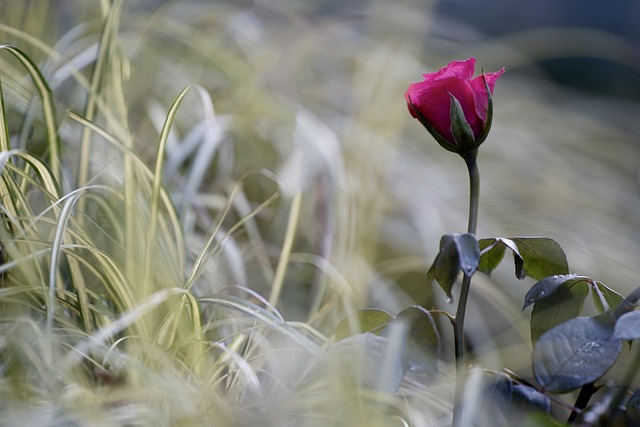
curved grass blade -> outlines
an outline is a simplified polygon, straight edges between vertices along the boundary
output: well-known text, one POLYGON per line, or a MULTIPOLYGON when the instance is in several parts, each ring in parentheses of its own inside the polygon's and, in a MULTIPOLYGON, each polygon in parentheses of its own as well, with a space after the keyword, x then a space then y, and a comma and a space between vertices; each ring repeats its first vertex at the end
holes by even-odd
POLYGON ((45 124, 46 126, 49 152, 51 167, 55 180, 59 182, 61 174, 59 152, 59 143, 57 133, 57 126, 55 118, 55 111, 50 89, 44 78, 37 67, 29 57, 23 51, 16 47, 8 45, 0 45, 0 50, 6 50, 19 60, 23 67, 27 70, 34 82, 42 100, 45 124))
MULTIPOLYGON (((74 206, 80 196, 80 192, 77 191, 67 196, 60 213, 56 227, 54 237, 52 243, 50 268, 48 285, 49 289, 47 308, 47 329, 51 334, 53 327, 55 308, 56 279, 59 271, 59 264, 61 256, 61 249, 64 236, 71 213, 74 206)), ((86 309, 86 301, 80 305, 86 309)), ((86 294, 83 296, 86 298, 86 294)))
MULTIPOLYGON (((190 289, 205 268, 207 260, 214 255, 221 246, 225 240, 241 227, 244 223, 252 218, 272 203, 280 196, 277 192, 239 221, 228 231, 222 236, 217 236, 222 224, 222 220, 219 221, 218 225, 212 234, 204 247, 198 256, 184 285, 184 289, 190 289)), ((237 184, 231 196, 228 204, 223 214, 223 218, 231 207, 233 200, 233 196, 236 191, 240 191, 241 184, 237 184)))
MULTIPOLYGON (((83 114, 89 121, 93 121, 95 117, 97 103, 96 99, 99 95, 109 57, 112 53, 112 46, 116 37, 124 0, 116 0, 110 7, 105 20, 98 45, 98 52, 90 83, 89 94, 87 98, 87 103, 83 114)), ((90 131, 88 127, 84 127, 82 133, 80 151, 79 166, 77 182, 77 186, 84 186, 87 180, 89 163, 89 147, 90 131)))
MULTIPOLYGON (((163 210, 166 214, 168 218, 160 218, 160 227, 164 233, 171 234, 170 238, 166 242, 168 246, 173 252, 173 258, 176 263, 177 269, 184 272, 184 262, 185 258, 184 247, 180 242, 184 242, 179 219, 176 214, 170 197, 164 189, 160 186, 159 193, 159 198, 162 202, 163 210)), ((133 153, 128 147, 108 132, 85 118, 72 111, 68 111, 68 117, 89 128, 103 138, 122 153, 125 158, 132 162, 132 167, 135 166, 136 170, 140 172, 143 177, 151 182, 155 179, 153 174, 140 158, 133 153)), ((130 195, 125 195, 125 205, 127 197, 133 197, 130 195)))
MULTIPOLYGON (((180 106, 184 98, 187 94, 195 85, 189 85, 183 89, 174 102, 169 110, 160 135, 159 143, 155 167, 152 176, 152 188, 149 212, 149 225, 147 229, 147 237, 143 268, 143 284, 149 283, 148 279, 151 273, 152 258, 151 258, 157 226, 158 218, 159 201, 163 172, 163 168, 165 163, 166 147, 170 130, 180 106)), ((143 295, 147 293, 143 292, 143 295)))
POLYGON ((184 295, 188 292, 183 289, 174 287, 162 289, 154 293, 137 304, 129 310, 123 313, 118 319, 99 329, 94 333, 74 346, 65 356, 61 362, 62 369, 70 369, 84 359, 85 355, 91 352, 92 348, 101 346, 107 341, 134 324, 143 322, 138 322, 144 315, 166 301, 170 297, 176 295, 180 296, 184 295))

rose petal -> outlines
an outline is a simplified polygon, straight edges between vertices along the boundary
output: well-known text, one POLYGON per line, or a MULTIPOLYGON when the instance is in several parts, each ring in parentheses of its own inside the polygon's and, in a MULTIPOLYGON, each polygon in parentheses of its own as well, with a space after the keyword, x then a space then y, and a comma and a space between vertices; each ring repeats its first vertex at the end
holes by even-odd
MULTIPOLYGON (((417 83, 411 84, 405 96, 410 95, 413 108, 418 109, 421 113, 436 129, 441 134, 449 141, 453 143, 455 141, 451 132, 450 105, 450 96, 454 95, 462 105, 465 116, 475 135, 479 135, 482 129, 482 123, 476 115, 473 108, 474 102, 473 92, 467 82, 456 77, 441 80, 417 83)), ((409 107, 412 115, 415 113, 409 107)))
MULTIPOLYGON (((488 99, 484 80, 482 74, 469 82, 474 95, 474 103, 477 116, 481 119, 483 123, 486 121, 486 117, 488 105, 488 99)), ((497 79, 506 71, 503 67, 502 69, 496 72, 486 73, 484 74, 486 81, 486 83, 492 93, 493 93, 497 79)))
POLYGON ((504 67, 498 71, 495 72, 485 73, 486 82, 489 87, 491 92, 493 93, 497 79, 505 72, 505 68, 504 67))
MULTIPOLYGON (((413 108, 417 109, 436 129, 446 140, 454 142, 450 131, 450 119, 448 114, 449 96, 442 86, 429 83, 421 82, 411 84, 405 97, 410 96, 413 108)), ((410 105, 410 111, 415 118, 416 116, 410 105)))
POLYGON ((405 98, 409 112, 413 118, 418 118, 418 116, 415 111, 412 98, 412 94, 414 93, 415 89, 416 88, 411 88, 416 84, 410 84, 409 88, 408 89, 405 93, 405 98))
POLYGON ((453 61, 449 64, 436 72, 427 74, 423 74, 425 81, 431 82, 454 77, 455 78, 459 78, 465 80, 469 80, 473 77, 476 59, 472 57, 464 61, 453 61))

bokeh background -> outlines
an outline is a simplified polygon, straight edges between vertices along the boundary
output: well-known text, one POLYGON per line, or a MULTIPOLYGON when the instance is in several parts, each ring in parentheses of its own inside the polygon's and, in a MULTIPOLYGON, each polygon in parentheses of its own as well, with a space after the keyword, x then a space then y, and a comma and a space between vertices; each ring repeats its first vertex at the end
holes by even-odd
MULTIPOLYGON (((242 234, 227 244, 197 288, 202 295, 215 292, 230 284, 242 284, 268 296, 272 269, 281 247, 293 193, 305 192, 290 266, 278 308, 285 318, 306 321, 329 336, 339 314, 318 312, 318 298, 349 297, 355 307, 376 306, 395 313, 412 304, 448 309, 442 291, 426 284, 426 272, 437 251, 440 235, 466 230, 468 184, 464 162, 439 147, 408 112, 402 95, 410 83, 454 60, 474 56, 483 70, 507 69, 495 88, 493 128, 480 153, 481 197, 478 236, 548 236, 558 241, 566 251, 571 271, 592 277, 625 295, 640 284, 640 26, 640 5, 632 0, 609 2, 590 1, 358 0, 238 0, 234 1, 134 0, 126 2, 111 60, 125 91, 114 91, 112 104, 127 107, 113 113, 131 130, 135 150, 150 164, 154 161, 159 130, 170 105, 187 84, 198 84, 211 95, 216 116, 216 136, 198 148, 189 141, 202 139, 203 106, 196 95, 188 95, 177 117, 168 146, 165 183, 183 217, 190 248, 201 248, 224 206, 232 185, 243 179, 247 206, 255 206, 277 190, 284 192, 280 201, 257 219, 258 241, 242 234)), ((73 74, 90 75, 108 1, 56 0, 5 1, 0 4, 0 41, 21 47, 41 68, 55 95, 63 140, 62 152, 71 171, 77 155, 74 127, 66 117, 67 110, 83 111, 87 91, 73 74)), ((522 298, 533 282, 517 280, 508 261, 489 278, 477 277, 472 292, 467 334, 484 366, 527 371, 529 358, 512 356, 528 346, 528 311, 521 313, 522 298)), ((0 58, 5 101, 15 121, 14 143, 42 155, 42 130, 36 122, 27 139, 19 130, 22 115, 33 109, 33 87, 10 58, 0 58)), ((105 153, 97 144, 91 172, 104 180, 105 153)), ((77 185, 70 171, 64 184, 68 190, 77 185)), ((108 117, 98 117, 99 122, 111 127, 108 117)))

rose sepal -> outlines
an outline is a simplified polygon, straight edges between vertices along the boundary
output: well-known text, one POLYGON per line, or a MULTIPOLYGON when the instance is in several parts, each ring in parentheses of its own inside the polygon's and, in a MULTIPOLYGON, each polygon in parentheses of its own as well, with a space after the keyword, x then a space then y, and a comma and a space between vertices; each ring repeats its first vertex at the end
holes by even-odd
POLYGON ((465 117, 462 106, 458 99, 449 92, 450 100, 450 110, 451 132, 457 147, 457 153, 461 154, 477 148, 478 144, 471 128, 465 117))
POLYGON ((492 96, 491 91, 487 83, 485 76, 483 72, 483 82, 484 82, 487 94, 487 111, 486 118, 483 129, 481 133, 478 137, 476 141, 478 147, 487 137, 491 128, 493 115, 493 107, 492 96))

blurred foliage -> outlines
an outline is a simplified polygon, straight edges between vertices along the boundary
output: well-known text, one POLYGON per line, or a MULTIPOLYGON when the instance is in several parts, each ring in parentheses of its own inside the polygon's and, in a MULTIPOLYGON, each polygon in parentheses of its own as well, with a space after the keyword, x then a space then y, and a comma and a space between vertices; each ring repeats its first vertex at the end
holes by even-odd
MULTIPOLYGON (((214 300, 202 314, 217 336, 237 337, 224 344, 256 363, 212 384, 181 382, 184 372, 172 370, 164 355, 158 355, 156 377, 137 367, 129 373, 142 379, 131 395, 159 386, 171 395, 145 396, 156 403, 173 400, 176 383, 185 396, 202 395, 203 402, 178 401, 156 416, 150 406, 123 403, 117 392, 106 398, 88 392, 92 369, 82 368, 70 378, 65 370, 42 398, 41 390, 16 387, 16 395, 44 402, 37 410, 22 402, 13 413, 72 423, 60 409, 79 398, 109 406, 110 415, 125 422, 143 413, 146 419, 184 412, 176 423, 190 424, 189 413, 213 413, 232 424, 236 401, 252 381, 251 369, 288 378, 282 383, 304 389, 287 403, 299 410, 310 408, 323 415, 342 396, 349 403, 357 392, 347 387, 317 397, 314 387, 330 390, 341 379, 327 378, 328 384, 289 382, 301 366, 288 372, 267 354, 279 352, 278 344, 296 342, 297 333, 267 339, 255 348, 242 341, 257 330, 249 301, 267 311, 258 324, 274 326, 274 312, 289 320, 299 320, 329 338, 339 320, 357 308, 374 305, 395 314, 416 303, 428 308, 447 306, 441 291, 427 286, 427 269, 437 253, 439 236, 465 229, 467 204, 466 171, 459 159, 442 150, 407 112, 402 95, 409 83, 453 60, 475 55, 483 69, 508 69, 494 92, 494 127, 478 158, 482 179, 479 236, 549 235, 562 244, 572 273, 592 276, 624 295, 637 285, 637 259, 640 252, 640 201, 638 188, 640 105, 556 86, 536 64, 548 48, 556 58, 575 56, 591 45, 596 57, 611 48, 610 62, 626 52, 615 40, 572 29, 504 34, 491 39, 434 15, 435 2, 370 0, 347 2, 142 0, 118 3, 124 10, 109 25, 110 1, 34 0, 0 3, 0 42, 20 47, 38 66, 52 91, 60 140, 62 196, 90 184, 129 191, 128 195, 105 195, 78 207, 83 217, 69 226, 115 259, 135 295, 132 305, 138 309, 141 298, 182 283, 202 255, 202 270, 190 285, 197 296, 241 293, 240 307, 231 296, 214 300), (291 253, 284 261, 280 258, 296 192, 303 191, 291 253), (144 244, 154 240, 153 278, 145 294, 131 278, 144 277, 144 244), (268 297, 281 262, 287 267, 276 311, 258 297, 268 297), (185 87, 191 84, 166 134, 161 133, 170 109, 185 87), (160 178, 173 205, 153 204, 154 185, 160 178), (138 201, 134 229, 122 227, 130 207, 122 200, 138 201), (155 208, 159 219, 157 236, 145 234, 155 208), (160 176, 154 174, 160 141, 166 143, 160 176), (105 132, 82 136, 90 123, 105 132), (228 403, 216 398, 219 388, 228 391, 228 403), (255 295, 236 290, 238 285, 259 292, 255 295), (551 44, 559 35, 573 43, 551 44), (65 392, 60 401, 53 398, 61 387, 65 392), (180 227, 172 234, 173 214, 180 227)), ((516 282, 510 267, 493 271, 491 281, 480 276, 473 285, 467 324, 469 342, 482 366, 527 370, 529 349, 527 317, 518 310, 531 281, 516 282)), ((40 99, 30 77, 13 57, 1 52, 0 67, 10 145, 44 159, 51 155, 40 99)), ((423 391, 413 383, 401 385, 406 402, 358 394, 362 407, 384 407, 384 417, 364 420, 357 407, 343 406, 349 426, 389 421, 399 414, 425 426, 447 415, 451 382, 444 380, 423 391)), ((168 294, 163 294, 166 317, 148 321, 160 331, 148 340, 165 339, 179 363, 192 364, 197 345, 177 339, 163 319, 174 319, 179 331, 193 323, 186 305, 172 313, 168 294)), ((25 355, 10 370, 20 370, 31 364, 45 377, 36 346, 46 338, 29 320, 3 326, 9 340, 18 340, 25 355)), ((116 280, 106 273, 88 280, 94 311, 104 311, 104 325, 131 306, 117 306, 100 281, 116 280)), ((59 200, 28 192, 34 216, 59 200)), ((127 357, 116 357, 107 380, 118 384, 118 367, 127 357)), ((245 426, 264 408, 257 403, 246 412, 245 426)), ((299 362, 310 345, 304 344, 287 356, 299 362)), ((221 346, 217 355, 228 362, 234 357, 221 346)), ((29 275, 21 285, 45 286, 29 275)), ((26 305, 42 312, 42 298, 26 305)), ((212 362, 210 369, 218 374, 226 369, 212 362)))

